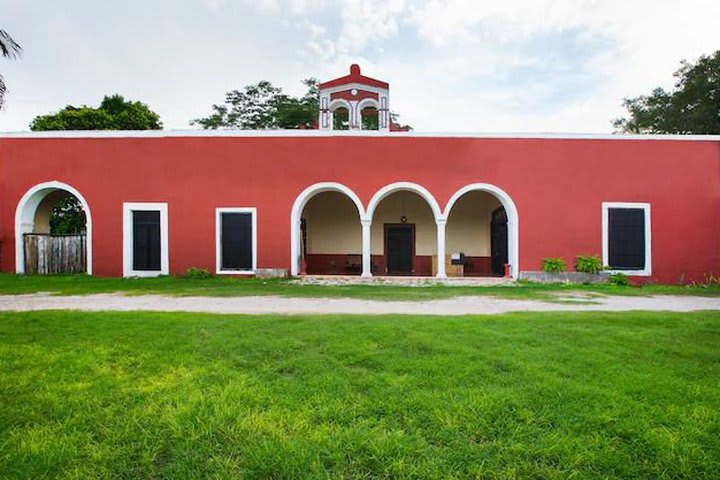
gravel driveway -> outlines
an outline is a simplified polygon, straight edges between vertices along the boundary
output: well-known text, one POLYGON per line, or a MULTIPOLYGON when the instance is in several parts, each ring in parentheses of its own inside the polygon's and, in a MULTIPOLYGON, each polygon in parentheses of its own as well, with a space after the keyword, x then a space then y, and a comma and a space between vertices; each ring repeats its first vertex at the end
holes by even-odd
POLYGON ((0 296, 0 311, 25 311, 55 309, 68 309, 88 311, 175 311, 248 314, 414 314, 441 315, 492 314, 519 311, 625 311, 632 310, 685 312, 700 310, 720 310, 720 298, 681 296, 656 296, 642 297, 620 296, 559 298, 573 303, 557 303, 534 300, 518 300, 471 296, 427 301, 383 301, 335 298, 303 298, 266 296, 244 297, 181 297, 156 295, 128 296, 120 294, 103 294, 76 296, 58 296, 41 294, 0 296))

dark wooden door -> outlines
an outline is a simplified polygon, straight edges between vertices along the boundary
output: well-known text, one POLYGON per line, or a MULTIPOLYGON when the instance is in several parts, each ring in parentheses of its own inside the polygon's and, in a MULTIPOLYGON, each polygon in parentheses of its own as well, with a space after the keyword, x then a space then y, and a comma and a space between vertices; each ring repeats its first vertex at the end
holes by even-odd
POLYGON ((415 224, 385 224, 385 255, 386 259, 387 273, 393 275, 410 275, 413 271, 413 266, 415 235, 415 224))
POLYGON ((508 239, 507 218, 506 213, 503 207, 500 207, 492 213, 491 228, 491 255, 492 271, 493 275, 503 276, 505 265, 508 261, 508 239))
POLYGON ((251 270, 253 267, 253 248, 252 213, 224 212, 221 216, 221 268, 224 270, 251 270))
POLYGON ((161 244, 160 221, 160 212, 153 210, 151 211, 133 211, 133 269, 137 271, 157 271, 161 270, 161 244))

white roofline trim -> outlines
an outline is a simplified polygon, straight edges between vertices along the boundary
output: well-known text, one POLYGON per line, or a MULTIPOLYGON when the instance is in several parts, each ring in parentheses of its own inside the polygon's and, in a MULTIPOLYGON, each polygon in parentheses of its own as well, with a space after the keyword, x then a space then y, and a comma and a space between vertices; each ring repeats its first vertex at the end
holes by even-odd
POLYGON ((163 130, 117 131, 108 130, 100 131, 55 131, 33 132, 0 132, 0 140, 14 138, 156 138, 179 137, 336 137, 351 136, 390 137, 405 138, 409 137, 420 138, 467 138, 490 139, 532 139, 587 140, 647 140, 670 141, 697 141, 720 142, 720 135, 638 135, 616 134, 558 133, 467 133, 445 132, 408 132, 358 131, 314 130, 242 130, 221 129, 217 130, 163 130))

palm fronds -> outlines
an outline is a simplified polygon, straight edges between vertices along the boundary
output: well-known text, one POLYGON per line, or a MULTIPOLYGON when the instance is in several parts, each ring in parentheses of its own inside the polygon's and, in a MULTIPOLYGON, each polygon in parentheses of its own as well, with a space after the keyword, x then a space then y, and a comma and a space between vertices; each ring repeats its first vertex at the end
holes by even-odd
POLYGON ((12 59, 16 58, 20 55, 22 51, 22 47, 4 30, 0 29, 0 53, 3 57, 12 59))
MULTIPOLYGON (((3 58, 16 59, 22 52, 22 47, 4 30, 0 29, 0 53, 3 58)), ((0 108, 2 108, 4 101, 4 96, 7 90, 3 77, 0 73, 0 108)))

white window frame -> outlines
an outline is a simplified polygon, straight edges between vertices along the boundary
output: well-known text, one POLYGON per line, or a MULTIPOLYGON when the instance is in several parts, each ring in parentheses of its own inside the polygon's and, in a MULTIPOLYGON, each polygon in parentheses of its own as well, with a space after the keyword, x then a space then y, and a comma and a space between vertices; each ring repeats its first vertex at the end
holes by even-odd
POLYGON ((129 202, 123 203, 123 277, 153 277, 163 275, 169 275, 169 254, 168 211, 168 204, 163 202, 145 202, 141 203, 129 202), (160 211, 160 228, 161 268, 157 271, 149 271, 145 270, 139 271, 133 269, 133 211, 160 211))
POLYGON ((216 209, 215 217, 216 219, 215 239, 216 249, 216 274, 221 275, 255 275, 257 268, 257 207, 220 207, 216 209), (252 269, 229 269, 222 270, 221 224, 223 213, 251 213, 252 237, 252 269))
POLYGON ((603 265, 607 267, 609 263, 609 209, 640 209, 644 210, 645 242, 645 268, 642 270, 629 270, 617 269, 607 270, 611 273, 622 273, 631 276, 651 276, 652 272, 652 253, 651 246, 652 242, 651 235, 651 208, 650 203, 630 202, 602 202, 602 249, 603 265))

